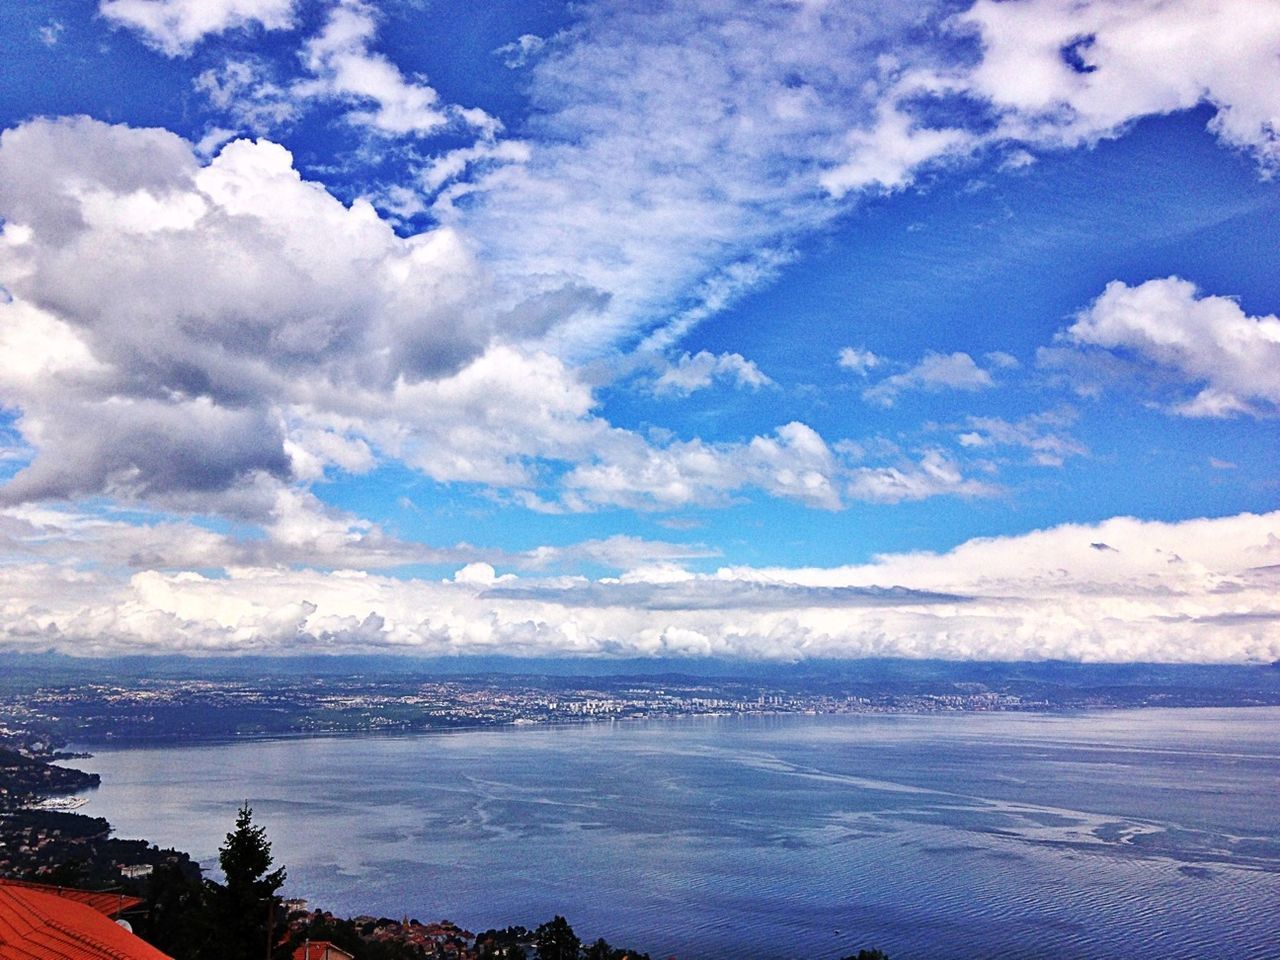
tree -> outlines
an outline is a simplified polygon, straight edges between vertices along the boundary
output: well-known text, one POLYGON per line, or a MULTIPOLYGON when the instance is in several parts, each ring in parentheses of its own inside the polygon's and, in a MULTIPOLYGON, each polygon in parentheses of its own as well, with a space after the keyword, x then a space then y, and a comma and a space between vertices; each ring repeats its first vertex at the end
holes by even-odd
POLYGON ((286 878, 286 868, 272 869, 271 843, 266 839, 264 827, 252 824, 252 809, 247 802, 238 811, 235 828, 226 835, 226 842, 219 850, 219 862, 225 878, 225 884, 210 884, 216 934, 225 960, 259 960, 270 956, 275 945, 274 931, 279 899, 277 892, 286 878))
POLYGON ((538 960, 578 960, 580 941, 567 921, 564 917, 556 915, 553 919, 539 926, 535 932, 535 942, 538 960))
POLYGON ((527 955, 524 946, 532 940, 533 934, 522 926, 509 926, 503 930, 491 929, 477 936, 475 941, 477 957, 481 960, 526 960, 527 955))
POLYGON ((156 865, 147 883, 147 914, 135 922, 137 933, 154 946, 171 956, 184 960, 199 956, 212 937, 208 908, 206 884, 200 878, 198 868, 174 859, 156 865))
POLYGON ((583 960, 649 960, 649 955, 625 948, 614 948, 605 939, 601 938, 586 949, 583 960))
POLYGON ((486 940, 477 944, 476 955, 481 960, 527 960, 527 954, 523 946, 518 943, 506 944, 490 940, 486 940))

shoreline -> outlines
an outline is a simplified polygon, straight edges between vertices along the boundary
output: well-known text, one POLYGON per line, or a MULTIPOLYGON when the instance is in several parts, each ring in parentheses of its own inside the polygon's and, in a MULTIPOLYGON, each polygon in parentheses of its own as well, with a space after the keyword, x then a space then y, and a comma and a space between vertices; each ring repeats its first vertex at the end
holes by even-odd
POLYGON ((154 738, 123 738, 107 740, 72 740, 66 746, 75 751, 74 759, 92 759, 97 751, 113 752, 190 747, 225 746, 244 743, 363 739, 405 739, 480 732, 511 733, 568 728, 601 727, 615 725, 672 724, 713 721, 812 719, 818 718, 877 719, 896 717, 912 719, 1027 716, 1032 717, 1076 717, 1105 714, 1145 714, 1163 711, 1239 711, 1280 710, 1280 704, 1266 703, 1243 704, 1131 705, 1064 706, 995 710, 877 710, 805 713, 795 712, 742 712, 633 717, 608 717, 465 724, 407 729, 378 729, 337 731, 256 733, 209 736, 158 736, 154 738))

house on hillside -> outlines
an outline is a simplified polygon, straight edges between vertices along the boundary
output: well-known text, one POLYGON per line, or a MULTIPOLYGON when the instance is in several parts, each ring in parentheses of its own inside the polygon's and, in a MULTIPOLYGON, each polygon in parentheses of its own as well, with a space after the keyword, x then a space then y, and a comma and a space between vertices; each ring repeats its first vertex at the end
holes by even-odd
POLYGON ((315 940, 307 942, 295 949, 292 960, 354 960, 353 955, 332 943, 328 941, 315 940))

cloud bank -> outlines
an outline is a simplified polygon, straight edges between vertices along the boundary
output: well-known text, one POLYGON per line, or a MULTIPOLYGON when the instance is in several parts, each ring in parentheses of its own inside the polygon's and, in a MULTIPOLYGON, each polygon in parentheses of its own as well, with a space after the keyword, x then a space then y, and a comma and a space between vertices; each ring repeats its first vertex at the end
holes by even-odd
POLYGON ((874 656, 1103 661, 1264 662, 1280 658, 1280 513, 1167 523, 1118 518, 1095 525, 1066 525, 1019 536, 970 541, 948 552, 887 555, 861 566, 801 569, 732 567, 699 576, 665 563, 610 579, 497 577, 493 566, 478 560, 448 580, 400 579, 358 571, 236 567, 221 575, 147 570, 125 577, 52 563, 1 568, 0 637, 6 649, 107 653, 177 650, 195 653, 298 652, 395 652, 429 655, 505 653, 527 656, 711 656, 782 660, 874 656))

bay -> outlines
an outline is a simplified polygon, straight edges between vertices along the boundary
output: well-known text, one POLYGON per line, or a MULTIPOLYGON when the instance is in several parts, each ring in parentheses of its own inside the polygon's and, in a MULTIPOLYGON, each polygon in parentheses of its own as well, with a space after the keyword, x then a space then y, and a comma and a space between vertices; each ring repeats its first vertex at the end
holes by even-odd
POLYGON ((743 717, 477 730, 414 736, 252 741, 142 749, 99 749, 83 766, 103 776, 85 812, 107 817, 122 835, 188 850, 209 868, 242 800, 248 800, 289 872, 287 892, 339 913, 452 920, 473 931, 565 915, 585 941, 599 936, 663 957, 835 958, 875 945, 897 960, 948 958, 1274 958, 1280 955, 1280 708, 1136 710, 1092 713, 743 717))

